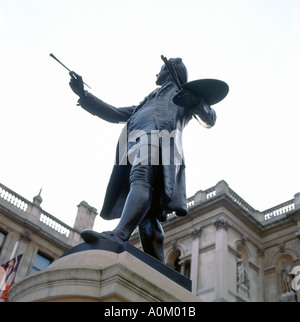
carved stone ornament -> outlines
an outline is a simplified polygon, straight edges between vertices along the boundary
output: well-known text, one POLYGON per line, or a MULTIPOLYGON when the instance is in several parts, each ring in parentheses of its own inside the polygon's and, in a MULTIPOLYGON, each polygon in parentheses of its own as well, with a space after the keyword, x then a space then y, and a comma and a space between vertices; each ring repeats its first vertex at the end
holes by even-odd
POLYGON ((278 242, 278 246, 280 250, 280 252, 284 252, 285 250, 285 243, 284 242, 280 242, 279 244, 278 242))
POLYGON ((195 228, 191 230, 192 239, 194 240, 195 239, 199 237, 201 232, 201 227, 197 228, 195 228))
POLYGON ((32 239, 29 232, 27 231, 23 232, 21 234, 21 240, 23 240, 27 242, 31 242, 32 240, 32 239))
POLYGON ((259 247, 258 249, 257 247, 257 253, 258 257, 264 258, 265 252, 263 248, 259 247))
POLYGON ((220 218, 216 219, 213 223, 216 228, 216 230, 218 230, 222 228, 226 230, 228 230, 228 229, 231 225, 231 223, 225 219, 223 218, 220 218))
POLYGON ((243 234, 241 240, 242 245, 245 245, 247 240, 248 239, 246 235, 243 234))
POLYGON ((175 239, 173 240, 172 240, 170 244, 171 244, 172 249, 175 249, 177 246, 177 240, 175 239))

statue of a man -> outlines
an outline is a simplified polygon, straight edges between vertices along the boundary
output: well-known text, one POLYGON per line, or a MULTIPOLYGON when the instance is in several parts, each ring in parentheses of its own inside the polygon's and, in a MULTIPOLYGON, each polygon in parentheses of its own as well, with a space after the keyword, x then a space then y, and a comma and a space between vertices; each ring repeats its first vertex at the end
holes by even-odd
POLYGON ((283 260, 282 263, 281 277, 282 277, 283 288, 284 292, 291 292, 292 290, 292 286, 291 288, 293 276, 292 273, 292 267, 288 264, 286 260, 283 260))
MULTIPOLYGON (((185 177, 185 167, 182 144, 182 131, 191 119, 193 114, 198 115, 207 127, 212 127, 216 120, 216 113, 207 103, 187 89, 178 92, 177 88, 165 64, 157 75, 156 83, 158 87, 136 106, 118 108, 104 102, 85 90, 82 77, 74 72, 70 72, 70 85, 75 94, 79 96, 78 104, 87 111, 109 122, 116 123, 127 123, 119 140, 116 155, 116 161, 108 185, 102 210, 100 214, 103 219, 121 219, 113 231, 99 233, 92 230, 85 230, 80 233, 85 242, 92 242, 102 238, 106 238, 121 243, 128 241, 133 231, 138 227, 143 250, 164 263, 163 245, 164 241, 164 233, 160 223, 166 220, 168 213, 174 212, 179 216, 185 216, 187 212, 185 177), (172 101, 176 94, 176 104, 172 101)), ((180 57, 168 59, 178 75, 179 81, 183 84, 187 82, 187 70, 180 57)))

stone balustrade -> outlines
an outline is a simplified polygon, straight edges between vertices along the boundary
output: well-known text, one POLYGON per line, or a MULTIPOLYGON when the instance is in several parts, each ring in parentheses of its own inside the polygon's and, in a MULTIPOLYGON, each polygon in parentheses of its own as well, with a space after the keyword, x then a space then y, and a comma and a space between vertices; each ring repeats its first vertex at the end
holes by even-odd
POLYGON ((30 202, 21 196, 11 190, 0 183, 0 199, 7 201, 7 202, 25 212, 26 212, 27 209, 30 202))
POLYGON ((199 205, 204 202, 210 199, 211 200, 218 197, 223 194, 229 197, 231 200, 233 202, 241 208, 250 216, 261 222, 265 222, 275 217, 285 216, 289 213, 294 211, 300 207, 300 198, 297 199, 298 194, 296 194, 294 199, 288 201, 266 210, 261 212, 256 210, 252 207, 236 193, 230 188, 226 182, 222 180, 217 185, 210 188, 204 191, 200 191, 198 192, 187 200, 188 209, 190 210, 194 207, 199 205))
POLYGON ((39 222, 43 224, 49 228, 57 232, 63 236, 68 238, 72 230, 73 229, 55 217, 44 211, 40 208, 34 203, 27 200, 13 191, 7 187, 0 183, 0 205, 3 204, 8 203, 8 206, 16 207, 18 209, 26 215, 28 215, 28 220, 34 223, 37 217, 39 222), (34 208, 37 211, 33 211, 34 208))
MULTIPOLYGON (((187 205, 189 210, 198 205, 209 200, 212 200, 222 195, 228 196, 232 202, 239 206, 247 215, 251 216, 260 222, 265 222, 275 217, 285 216, 289 213, 300 207, 300 195, 296 194, 295 198, 286 202, 261 212, 256 210, 252 207, 236 193, 232 190, 224 180, 222 180, 214 186, 203 191, 199 191, 193 196, 187 199, 187 205)), ((31 214, 32 207, 37 207, 35 204, 27 200, 2 184, 0 182, 0 205, 2 201, 6 202, 22 211, 22 212, 31 214)), ((59 220, 55 217, 41 210, 39 214, 39 221, 49 227, 68 238, 73 229, 59 220)), ((171 212, 168 216, 168 220, 175 218, 175 214, 171 212)))
POLYGON ((66 225, 60 221, 56 218, 45 212, 43 212, 40 217, 40 221, 52 229, 67 237, 69 237, 72 228, 66 225))
POLYGON ((289 212, 294 211, 295 207, 294 199, 291 200, 286 202, 271 208, 267 210, 263 211, 264 219, 267 220, 273 217, 274 217, 289 213, 289 212))

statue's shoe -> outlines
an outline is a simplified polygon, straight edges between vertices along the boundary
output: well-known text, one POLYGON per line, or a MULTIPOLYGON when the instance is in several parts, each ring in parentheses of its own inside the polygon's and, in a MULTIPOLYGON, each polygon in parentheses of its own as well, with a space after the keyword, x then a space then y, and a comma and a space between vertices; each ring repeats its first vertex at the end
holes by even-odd
POLYGON ((95 231, 88 229, 86 229, 82 231, 80 235, 85 242, 90 243, 94 242, 100 239, 106 239, 122 244, 126 242, 124 241, 120 238, 112 231, 107 231, 99 233, 95 231))

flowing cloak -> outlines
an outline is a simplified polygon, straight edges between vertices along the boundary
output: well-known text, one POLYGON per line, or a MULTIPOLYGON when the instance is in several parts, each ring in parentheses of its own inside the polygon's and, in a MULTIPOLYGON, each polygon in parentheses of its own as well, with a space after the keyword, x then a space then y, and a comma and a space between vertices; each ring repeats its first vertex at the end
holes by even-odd
MULTIPOLYGON (((183 129, 191 119, 193 113, 199 115, 202 121, 209 127, 214 126, 216 119, 215 111, 209 105, 205 104, 203 109, 188 109, 174 104, 173 99, 177 92, 177 89, 174 83, 170 82, 157 91, 154 103, 155 117, 157 129, 161 133, 172 133, 174 139, 170 140, 169 150, 175 152, 170 154, 170 160, 169 164, 162 164, 162 168, 161 181, 157 184, 158 190, 154 195, 152 204, 156 207, 155 211, 160 221, 166 220, 168 213, 174 212, 178 216, 185 216, 188 212, 187 207, 185 173, 185 166, 182 142, 182 133, 183 129), (179 156, 180 162, 177 161, 179 156), (177 158, 173 157, 177 154, 177 158)), ((120 218, 130 188, 129 183, 130 164, 124 164, 124 129, 117 144, 116 159, 107 188, 102 209, 99 215, 105 219, 113 219, 120 218)), ((116 123, 125 123, 129 121, 131 116, 143 105, 144 100, 137 106, 122 107, 118 108, 104 102, 87 91, 84 98, 79 99, 78 104, 87 111, 109 122, 116 123)))

